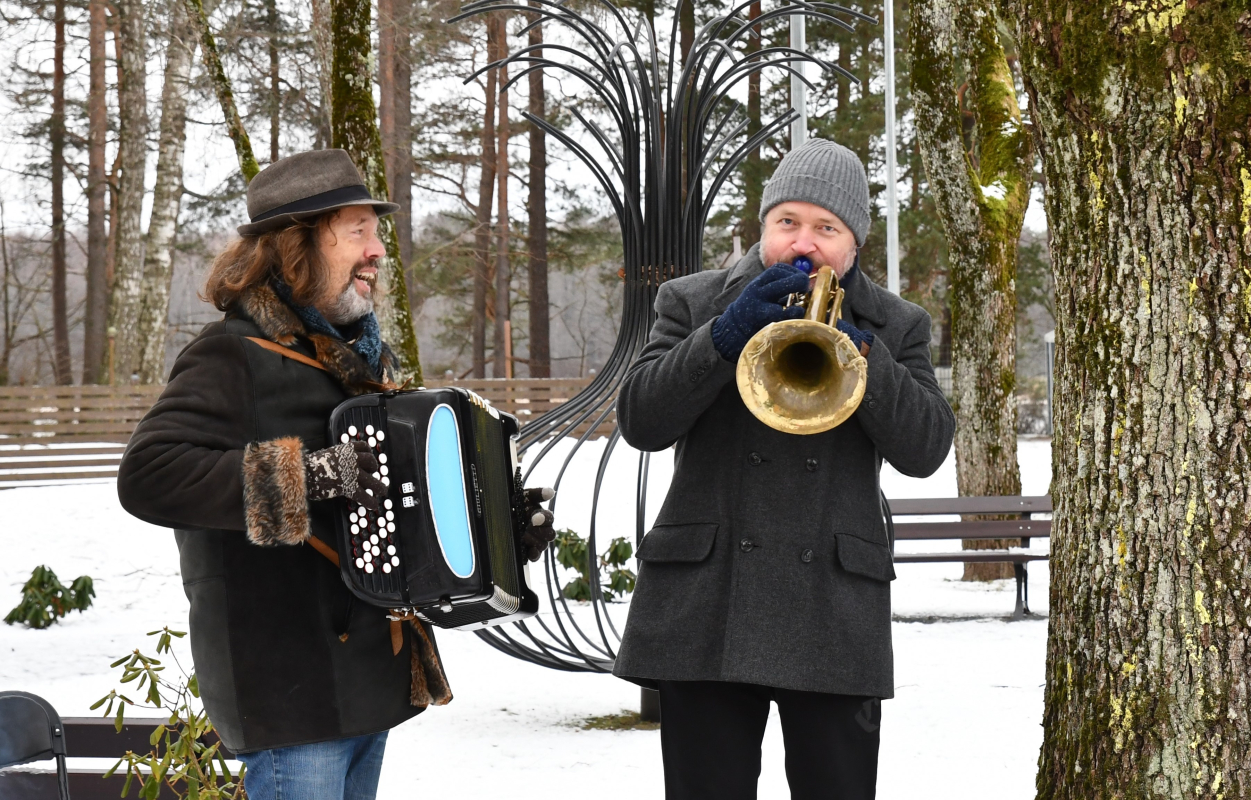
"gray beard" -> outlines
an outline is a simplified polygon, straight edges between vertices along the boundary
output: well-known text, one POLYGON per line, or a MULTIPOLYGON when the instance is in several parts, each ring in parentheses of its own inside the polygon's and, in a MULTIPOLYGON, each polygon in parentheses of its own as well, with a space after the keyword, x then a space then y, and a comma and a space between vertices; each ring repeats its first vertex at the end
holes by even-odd
POLYGON ((348 285, 337 297, 331 306, 322 313, 332 325, 345 325, 355 322, 372 312, 374 308, 372 297, 362 297, 355 289, 354 280, 350 280, 348 285))

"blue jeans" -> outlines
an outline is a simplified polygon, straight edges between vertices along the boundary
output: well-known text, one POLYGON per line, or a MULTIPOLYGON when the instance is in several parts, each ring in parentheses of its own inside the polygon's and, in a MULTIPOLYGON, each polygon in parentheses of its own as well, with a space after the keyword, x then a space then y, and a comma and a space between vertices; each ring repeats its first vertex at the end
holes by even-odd
POLYGON ((387 736, 387 731, 375 734, 241 754, 237 757, 247 766, 244 781, 249 800, 375 800, 387 736))

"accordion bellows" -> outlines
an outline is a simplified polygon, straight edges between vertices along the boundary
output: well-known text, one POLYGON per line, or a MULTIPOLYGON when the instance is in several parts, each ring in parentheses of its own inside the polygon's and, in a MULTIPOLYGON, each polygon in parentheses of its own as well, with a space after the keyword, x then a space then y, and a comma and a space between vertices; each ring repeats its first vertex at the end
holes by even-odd
POLYGON ((330 415, 330 441, 367 441, 380 462, 379 476, 389 489, 378 512, 344 500, 337 516, 338 550, 342 576, 355 595, 374 605, 399 611, 414 611, 435 625, 454 628, 476 628, 529 617, 537 611, 537 597, 529 587, 520 542, 525 523, 516 449, 517 421, 466 390, 450 388, 410 392, 362 395, 345 401, 330 415))

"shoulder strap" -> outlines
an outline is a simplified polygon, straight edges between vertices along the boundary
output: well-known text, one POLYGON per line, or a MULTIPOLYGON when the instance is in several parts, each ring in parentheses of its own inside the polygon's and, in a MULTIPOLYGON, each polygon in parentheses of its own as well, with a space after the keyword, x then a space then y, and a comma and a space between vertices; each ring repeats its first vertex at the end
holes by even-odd
POLYGON ((328 372, 327 368, 318 361, 302 354, 292 349, 269 340, 257 337, 244 337, 248 340, 267 350, 274 352, 284 357, 315 368, 328 372))

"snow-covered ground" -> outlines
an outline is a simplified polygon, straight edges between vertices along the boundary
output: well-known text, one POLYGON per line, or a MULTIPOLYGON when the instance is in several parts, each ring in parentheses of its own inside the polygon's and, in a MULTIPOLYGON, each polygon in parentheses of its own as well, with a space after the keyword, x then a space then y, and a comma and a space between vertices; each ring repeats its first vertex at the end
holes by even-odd
MULTIPOLYGON (((893 585, 896 698, 884 704, 878 797, 890 800, 915 797, 1006 800, 1032 798, 1041 728, 1046 618, 1005 623, 1013 605, 1012 581, 975 586, 959 582, 960 565, 904 564, 893 585)), ((555 672, 503 656, 468 634, 443 632, 439 640, 456 699, 449 706, 431 710, 392 732, 379 797, 388 800, 413 796, 471 798, 506 794, 518 800, 593 795, 599 799, 663 797, 658 732, 581 730, 581 719, 638 708, 638 688, 608 676, 555 672)), ((42 632, 0 624, 0 689, 30 690, 50 700, 64 716, 90 716, 89 705, 115 686, 107 664, 136 647, 152 648, 144 634, 165 625, 186 630, 187 604, 180 585, 175 544, 169 532, 131 519, 118 505, 112 482, 0 490, 0 615, 17 602, 20 587, 37 564, 50 565, 65 583, 85 573, 96 579, 96 606, 42 632)), ((620 494, 605 493, 597 517, 600 540, 632 533, 637 455, 620 445, 605 477, 606 485, 630 487, 620 494)), ((603 443, 592 443, 566 469, 557 506, 558 524, 586 532, 590 514, 587 501, 603 443)), ((884 468, 883 485, 889 498, 955 496, 955 463, 951 457, 938 473, 926 480, 908 479, 884 468)), ((1050 444, 1045 440, 1021 439, 1019 452, 1024 494, 1045 494, 1050 480, 1050 444)), ((781 737, 776 718, 766 733, 760 798, 787 798, 781 737)), ((672 462, 662 454, 651 459, 648 518, 657 511, 672 462)), ((1030 608, 1045 616, 1048 574, 1045 562, 1030 566, 1030 608)), ((549 456, 529 483, 552 483, 558 462, 549 456)))

